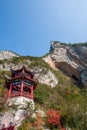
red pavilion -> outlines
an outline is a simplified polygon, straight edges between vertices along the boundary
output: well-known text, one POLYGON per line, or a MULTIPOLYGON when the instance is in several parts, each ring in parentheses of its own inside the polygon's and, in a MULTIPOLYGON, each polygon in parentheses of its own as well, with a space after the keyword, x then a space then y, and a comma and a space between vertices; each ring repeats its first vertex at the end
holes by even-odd
POLYGON ((33 92, 36 88, 38 81, 36 81, 32 78, 34 78, 34 72, 29 71, 26 67, 27 66, 23 66, 23 67, 17 70, 13 70, 11 67, 11 78, 7 76, 5 76, 5 85, 8 90, 8 98, 20 96, 23 96, 28 98, 33 99, 33 92))

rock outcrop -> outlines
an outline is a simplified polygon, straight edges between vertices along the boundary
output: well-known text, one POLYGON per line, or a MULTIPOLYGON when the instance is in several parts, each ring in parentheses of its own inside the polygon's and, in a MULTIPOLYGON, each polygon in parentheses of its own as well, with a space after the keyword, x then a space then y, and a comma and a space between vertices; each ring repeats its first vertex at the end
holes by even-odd
POLYGON ((35 78, 38 79, 41 84, 47 84, 49 86, 54 87, 58 84, 58 80, 55 75, 54 75, 50 69, 48 70, 45 68, 38 68, 37 66, 37 72, 35 68, 35 71, 36 73, 35 78))
POLYGON ((9 59, 14 57, 18 57, 19 56, 15 53, 11 51, 7 51, 6 49, 6 51, 4 50, 2 51, 0 51, 0 60, 9 59))
POLYGON ((74 44, 72 45, 61 43, 56 41, 52 41, 51 45, 51 49, 49 54, 43 58, 44 60, 52 66, 52 64, 54 69, 54 66, 57 70, 58 69, 62 70, 65 74, 69 76, 75 81, 79 84, 84 86, 87 87, 87 58, 86 60, 87 54, 87 43, 74 44), (49 59, 51 59, 51 64, 49 63, 49 59))
POLYGON ((0 125, 0 130, 2 127, 4 123, 5 127, 8 127, 11 121, 16 127, 17 127, 21 125, 23 120, 27 117, 25 116, 29 116, 31 112, 31 110, 34 110, 35 106, 34 105, 34 101, 25 97, 22 97, 18 96, 20 97, 9 98, 7 101, 7 107, 6 105, 7 111, 5 112, 0 115, 0 122, 1 120, 0 125))

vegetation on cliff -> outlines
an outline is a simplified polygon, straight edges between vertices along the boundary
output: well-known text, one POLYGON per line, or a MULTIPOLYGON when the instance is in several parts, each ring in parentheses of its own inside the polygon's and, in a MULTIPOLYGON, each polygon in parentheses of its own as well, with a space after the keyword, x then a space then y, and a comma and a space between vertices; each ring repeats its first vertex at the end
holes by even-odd
MULTIPOLYGON (((66 76, 60 71, 59 70, 57 71, 53 69, 46 63, 40 58, 36 57, 32 57, 28 56, 24 57, 20 56, 22 57, 15 57, 11 59, 4 61, 0 61, 0 64, 6 64, 13 63, 14 65, 21 64, 27 64, 28 68, 31 69, 32 69, 39 66, 43 68, 46 68, 46 70, 51 69, 51 70, 55 75, 58 79, 58 83, 53 89, 52 87, 45 84, 43 84, 39 83, 37 88, 34 93, 34 98, 36 109, 40 109, 44 111, 46 115, 47 111, 49 111, 51 109, 55 111, 60 111, 60 121, 61 127, 65 127, 65 128, 69 126, 72 130, 87 130, 87 94, 87 90, 83 88, 84 89, 80 88, 73 83, 70 78, 66 76)), ((45 125, 53 130, 57 130, 61 128, 60 127, 53 124, 53 127, 47 124, 47 119, 46 117, 44 118, 38 116, 37 119, 32 119, 32 117, 27 117, 24 121, 22 125, 17 129, 20 130, 28 130, 30 127, 30 130, 36 130, 35 123, 36 122, 36 125, 38 127, 41 129, 43 128, 39 127, 39 126, 43 126, 44 123, 45 125), (39 122, 39 123, 37 122, 35 121, 38 120, 39 122)), ((0 102, 0 111, 2 111, 4 107, 3 107, 5 102, 7 92, 6 94, 7 89, 4 87, 4 77, 5 73, 9 75, 10 75, 9 71, 1 70, 0 71, 0 99, 1 97, 4 101, 4 102, 0 102)), ((43 71, 42 73, 44 73, 43 71)))

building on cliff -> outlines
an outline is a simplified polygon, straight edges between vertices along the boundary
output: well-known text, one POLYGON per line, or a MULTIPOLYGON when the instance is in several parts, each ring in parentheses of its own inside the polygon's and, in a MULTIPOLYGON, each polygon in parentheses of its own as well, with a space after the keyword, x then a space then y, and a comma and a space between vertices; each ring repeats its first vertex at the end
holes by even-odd
POLYGON ((24 110, 27 108, 27 103, 30 103, 31 108, 34 109, 33 92, 36 88, 38 83, 38 81, 34 80, 34 75, 35 73, 30 71, 25 67, 27 66, 24 66, 19 69, 15 70, 14 71, 11 67, 11 77, 10 77, 6 75, 5 78, 5 86, 8 90, 8 96, 7 101, 8 107, 13 105, 17 106, 17 110, 15 112, 14 108, 9 109, 8 111, 2 114, 1 122, 0 125, 0 129, 3 130, 14 130, 14 126, 18 127, 19 126, 21 125, 24 118, 25 118, 25 114, 28 113, 24 110))
POLYGON ((15 70, 11 69, 11 73, 12 77, 11 78, 7 76, 5 76, 5 86, 8 90, 8 98, 21 96, 26 97, 32 99, 33 99, 33 92, 36 88, 38 82, 33 79, 34 77, 34 72, 29 71, 24 65, 21 69, 15 70))

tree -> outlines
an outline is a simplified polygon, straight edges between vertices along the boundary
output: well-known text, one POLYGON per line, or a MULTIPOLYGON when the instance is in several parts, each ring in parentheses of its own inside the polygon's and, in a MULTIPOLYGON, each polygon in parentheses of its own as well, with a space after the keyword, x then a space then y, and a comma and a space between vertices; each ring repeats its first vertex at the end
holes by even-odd
POLYGON ((53 125, 55 128, 56 126, 60 128, 61 127, 60 118, 60 111, 56 111, 52 109, 49 109, 47 112, 47 121, 50 126, 51 126, 53 125))

